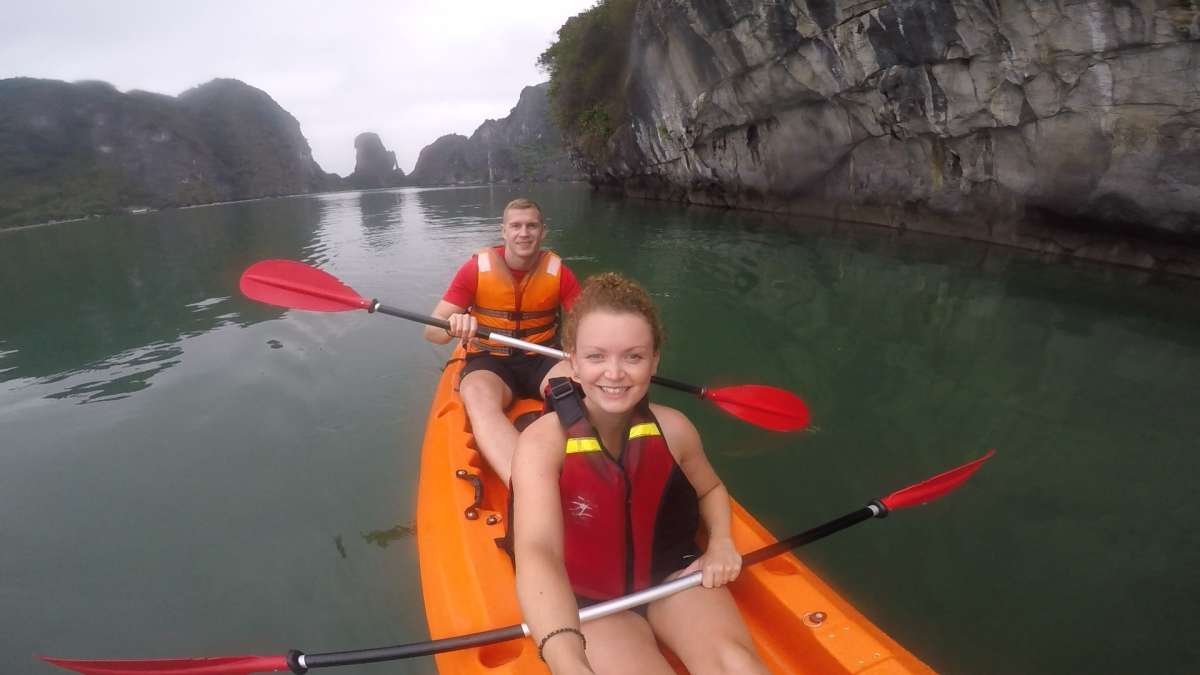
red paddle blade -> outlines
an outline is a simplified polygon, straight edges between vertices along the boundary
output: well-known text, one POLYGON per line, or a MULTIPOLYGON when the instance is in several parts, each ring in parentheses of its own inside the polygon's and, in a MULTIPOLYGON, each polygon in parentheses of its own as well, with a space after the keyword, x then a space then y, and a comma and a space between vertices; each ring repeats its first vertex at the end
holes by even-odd
POLYGON ((65 669, 88 675, 248 675, 252 673, 270 673, 290 670, 284 656, 228 656, 230 657, 132 660, 86 660, 39 657, 44 661, 65 669))
POLYGON ((982 464, 994 455, 996 450, 992 449, 979 459, 972 461, 911 486, 898 490, 880 500, 890 511, 927 503, 941 497, 957 488, 979 469, 982 464))
POLYGON ((810 417, 808 409, 802 400, 791 392, 771 386, 750 384, 719 388, 705 391, 702 397, 712 402, 735 417, 772 431, 785 432, 800 430, 809 425, 810 417))
POLYGON ((289 260, 265 260, 252 265, 243 272, 240 282, 240 288, 243 294, 252 299, 269 304, 289 308, 313 311, 336 312, 370 308, 371 301, 363 298, 359 294, 332 275, 306 264, 289 260))

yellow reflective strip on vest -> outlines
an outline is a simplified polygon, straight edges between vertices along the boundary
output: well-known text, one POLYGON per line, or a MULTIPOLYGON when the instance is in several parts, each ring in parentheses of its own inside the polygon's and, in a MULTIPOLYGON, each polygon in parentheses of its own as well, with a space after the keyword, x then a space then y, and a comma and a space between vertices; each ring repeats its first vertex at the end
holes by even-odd
POLYGON ((656 424, 651 422, 638 424, 630 428, 628 438, 633 439, 649 436, 661 436, 661 432, 656 424))
POLYGON ((597 438, 591 437, 585 437, 583 438, 569 438, 566 442, 566 454, 570 454, 601 451, 601 446, 597 438))

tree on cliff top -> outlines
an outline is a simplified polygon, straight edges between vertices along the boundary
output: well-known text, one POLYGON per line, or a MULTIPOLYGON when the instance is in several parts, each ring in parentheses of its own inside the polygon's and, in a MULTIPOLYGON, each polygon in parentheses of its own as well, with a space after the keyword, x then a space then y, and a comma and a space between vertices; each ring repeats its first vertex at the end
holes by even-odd
POLYGON ((604 158, 608 139, 625 120, 624 76, 626 71, 632 23, 639 0, 599 0, 594 7, 567 20, 557 33, 558 39, 538 58, 538 63, 550 76, 549 96, 552 116, 564 135, 565 140, 587 159, 594 162, 604 158))

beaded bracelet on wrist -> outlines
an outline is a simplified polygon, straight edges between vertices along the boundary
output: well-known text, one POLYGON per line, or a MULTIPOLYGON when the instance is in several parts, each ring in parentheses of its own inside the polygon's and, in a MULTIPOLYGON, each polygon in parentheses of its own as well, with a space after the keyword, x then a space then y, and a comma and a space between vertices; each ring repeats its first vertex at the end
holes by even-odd
POLYGON ((539 659, 545 662, 543 653, 544 647, 549 639, 557 635, 565 633, 573 633, 579 636, 582 642, 584 648, 586 651, 586 638, 581 630, 567 626, 555 630, 550 632, 543 637, 538 646, 538 653, 539 659))

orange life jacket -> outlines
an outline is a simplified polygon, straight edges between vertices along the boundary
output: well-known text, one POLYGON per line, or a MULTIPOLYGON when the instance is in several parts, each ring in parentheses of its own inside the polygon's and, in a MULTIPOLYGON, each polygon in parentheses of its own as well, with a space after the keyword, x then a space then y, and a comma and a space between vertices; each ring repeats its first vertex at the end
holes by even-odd
MULTIPOLYGON (((559 323, 561 258, 551 251, 544 250, 533 268, 525 274, 519 283, 515 282, 502 254, 489 247, 476 252, 477 284, 474 300, 469 310, 480 326, 496 333, 539 344, 552 344, 557 340, 559 323)), ((500 356, 510 355, 514 349, 500 343, 480 338, 468 347, 468 351, 477 352, 487 351, 500 356)))

